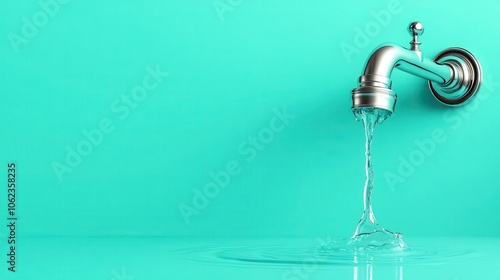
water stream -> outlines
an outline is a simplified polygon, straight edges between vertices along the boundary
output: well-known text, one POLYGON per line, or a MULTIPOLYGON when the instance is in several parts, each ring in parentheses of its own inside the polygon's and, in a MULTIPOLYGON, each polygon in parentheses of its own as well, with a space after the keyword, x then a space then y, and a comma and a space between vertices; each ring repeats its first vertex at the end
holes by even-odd
POLYGON ((374 186, 374 175, 371 156, 371 147, 375 126, 381 123, 391 115, 388 111, 370 108, 365 108, 354 111, 357 120, 362 121, 365 130, 366 144, 366 179, 364 187, 364 209, 353 236, 349 238, 333 238, 326 242, 322 239, 317 241, 320 246, 315 248, 308 242, 302 243, 295 241, 280 240, 279 245, 274 238, 266 243, 257 245, 249 241, 244 242, 236 240, 234 244, 185 248, 175 253, 181 257, 193 259, 211 264, 241 265, 270 266, 277 267, 284 265, 289 268, 283 273, 283 278, 292 279, 307 279, 311 274, 323 269, 328 270, 334 269, 339 266, 353 266, 351 277, 355 279, 372 279, 375 273, 379 279, 403 279, 403 265, 406 273, 415 275, 419 273, 430 274, 419 279, 428 279, 433 272, 428 272, 431 266, 456 265, 456 269, 462 268, 461 264, 481 263, 490 258, 497 261, 498 257, 491 258, 492 253, 487 250, 493 248, 490 243, 500 244, 500 240, 476 240, 468 239, 464 240, 434 239, 412 240, 412 250, 408 247, 402 238, 402 234, 388 230, 381 226, 376 219, 372 206, 372 194, 374 186), (416 268, 412 272, 413 266, 425 265, 426 269, 416 268), (294 270, 302 268, 299 275, 294 275, 294 270), (475 247, 482 248, 477 252, 471 249, 475 247), (471 244, 478 241, 477 246, 471 244), (432 247, 427 246, 434 243, 432 247), (382 274, 388 272, 387 276, 382 274))
POLYGON ((366 179, 364 187, 364 208, 362 216, 356 228, 355 232, 348 245, 353 249, 358 250, 405 250, 409 248, 402 239, 402 234, 390 231, 382 227, 377 221, 372 206, 372 195, 374 184, 374 175, 371 158, 371 147, 375 126, 381 123, 391 115, 389 111, 373 108, 361 108, 354 112, 357 120, 361 120, 364 124, 366 144, 365 143, 366 153, 366 162, 365 167, 366 175, 366 179))
POLYGON ((372 206, 372 194, 374 186, 374 175, 371 156, 371 148, 374 131, 376 125, 381 124, 392 114, 388 111, 374 108, 359 108, 353 111, 357 121, 362 121, 365 131, 365 151, 366 159, 365 166, 366 178, 363 195, 364 209, 353 236, 349 240, 339 239, 322 245, 319 250, 328 253, 335 253, 341 251, 379 251, 383 252, 390 251, 402 251, 410 249, 403 240, 401 233, 393 232, 382 227, 377 221, 372 206))

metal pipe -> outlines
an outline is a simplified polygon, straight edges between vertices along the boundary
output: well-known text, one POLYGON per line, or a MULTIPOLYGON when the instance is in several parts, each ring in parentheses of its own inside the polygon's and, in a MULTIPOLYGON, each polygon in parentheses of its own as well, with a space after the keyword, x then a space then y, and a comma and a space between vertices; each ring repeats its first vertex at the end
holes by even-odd
POLYGON ((428 80, 431 91, 438 100, 447 105, 460 105, 465 103, 473 97, 479 89, 482 78, 482 73, 480 65, 476 58, 469 52, 460 48, 450 48, 442 52, 433 60, 424 57, 419 46, 418 36, 422 35, 424 30, 422 24, 418 22, 414 22, 407 28, 413 39, 410 43, 410 50, 394 44, 386 44, 373 51, 365 65, 363 75, 359 77, 360 86, 352 91, 353 110, 366 107, 383 109, 393 113, 395 108, 397 97, 391 88, 392 84, 391 75, 394 68, 428 80))

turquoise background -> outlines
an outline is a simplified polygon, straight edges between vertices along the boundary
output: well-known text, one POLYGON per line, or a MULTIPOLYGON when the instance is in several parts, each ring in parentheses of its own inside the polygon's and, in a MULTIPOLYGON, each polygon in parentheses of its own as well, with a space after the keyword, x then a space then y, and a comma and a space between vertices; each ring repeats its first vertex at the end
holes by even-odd
POLYGON ((375 176, 374 209, 380 223, 389 229, 403 232, 407 236, 498 236, 500 231, 497 208, 500 191, 498 180, 498 156, 499 120, 496 116, 500 80, 497 54, 500 44, 495 35, 496 1, 476 1, 473 6, 450 1, 369 1, 224 1, 227 11, 218 13, 212 1, 68 1, 22 43, 12 44, 12 32, 21 37, 25 16, 31 21, 33 16, 43 10, 38 1, 5 1, 0 4, 0 65, 2 88, 0 129, 2 133, 0 151, 3 179, 10 160, 18 164, 18 230, 20 236, 191 236, 213 237, 326 236, 350 236, 361 214, 364 177, 364 144, 362 124, 355 121, 350 110, 350 93, 370 52, 381 43, 392 42, 407 46, 410 39, 406 29, 409 22, 419 19, 427 29, 421 39, 424 56, 431 57, 451 46, 462 46, 474 53, 482 63, 485 83, 477 100, 466 108, 449 109, 433 99, 424 80, 396 71, 393 76, 393 89, 398 95, 397 113, 376 129, 373 147, 375 176), (238 165, 228 184, 186 223, 179 208, 183 204, 191 206, 195 192, 214 180, 208 174, 226 169, 228 163, 238 165), (66 164, 67 147, 74 149, 87 138, 82 131, 94 131, 104 120, 113 127, 72 170, 58 178, 53 163, 66 164), (130 96, 149 74, 147 67, 169 73, 133 107, 126 115, 121 95, 130 96), (397 173, 402 160, 418 156, 420 147, 415 142, 430 138, 436 129, 446 136, 409 174, 397 173), (377 13, 383 10, 391 16, 379 30, 373 29, 362 44, 356 44, 357 29, 373 28, 377 13), (283 108, 294 117, 286 124, 273 120, 283 108), (248 137, 260 136, 268 143, 251 149, 248 137), (398 175, 403 182, 387 181, 388 172, 398 175), (341 49, 348 44, 357 51, 347 56, 341 49))

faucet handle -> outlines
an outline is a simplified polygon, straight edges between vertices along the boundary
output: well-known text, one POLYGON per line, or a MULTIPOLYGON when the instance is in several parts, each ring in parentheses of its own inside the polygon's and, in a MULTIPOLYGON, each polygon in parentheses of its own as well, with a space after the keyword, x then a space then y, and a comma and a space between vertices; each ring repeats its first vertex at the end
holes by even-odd
POLYGON ((411 50, 416 51, 420 51, 419 46, 422 43, 418 41, 418 36, 419 36, 423 35, 424 31, 424 27, 423 27, 422 23, 418 22, 412 22, 408 27, 408 32, 413 36, 413 40, 410 42, 411 48, 411 50))

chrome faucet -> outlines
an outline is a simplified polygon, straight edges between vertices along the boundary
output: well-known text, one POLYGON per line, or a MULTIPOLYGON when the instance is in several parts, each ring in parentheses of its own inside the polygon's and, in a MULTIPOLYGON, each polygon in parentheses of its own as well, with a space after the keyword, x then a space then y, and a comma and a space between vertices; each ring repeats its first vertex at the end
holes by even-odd
POLYGON ((420 22, 413 22, 408 26, 408 31, 413 38, 409 49, 393 44, 386 44, 373 51, 366 63, 363 74, 359 79, 360 86, 352 91, 353 110, 365 107, 384 109, 390 114, 394 112, 397 96, 391 89, 391 74, 394 68, 399 69, 403 71, 428 80, 431 92, 441 103, 452 106, 462 105, 471 100, 479 90, 482 79, 482 70, 479 62, 470 52, 462 48, 455 47, 446 49, 440 53, 432 60, 424 57, 421 52, 419 38, 424 33, 424 28, 420 22))

